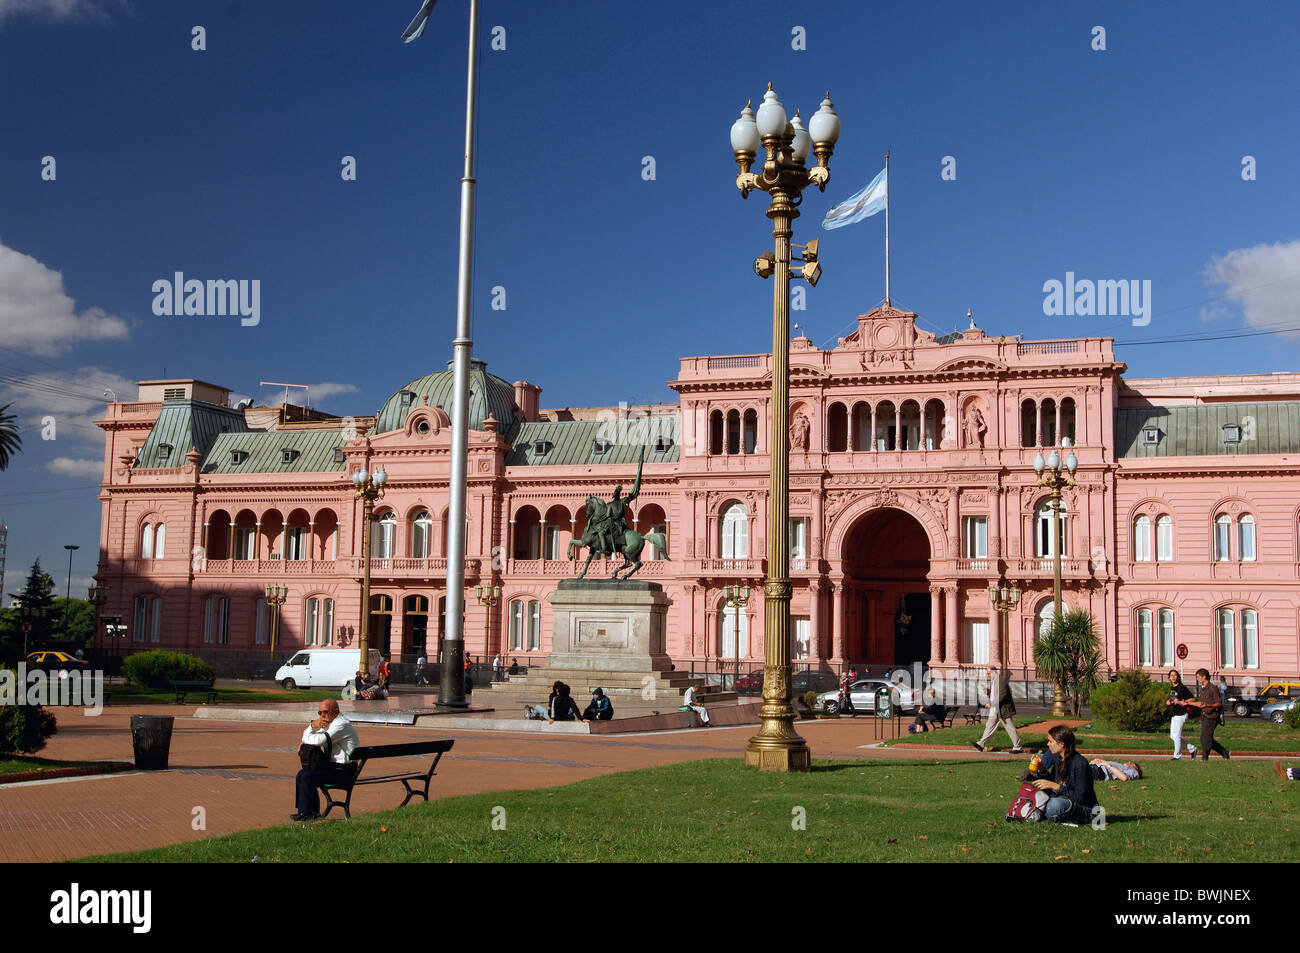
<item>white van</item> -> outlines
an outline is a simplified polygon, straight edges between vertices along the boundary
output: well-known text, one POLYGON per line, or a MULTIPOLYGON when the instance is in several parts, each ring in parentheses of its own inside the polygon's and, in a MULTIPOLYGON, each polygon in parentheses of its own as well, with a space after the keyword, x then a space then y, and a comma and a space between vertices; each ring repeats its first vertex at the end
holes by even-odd
MULTIPOLYGON (((284 665, 276 671, 275 680, 287 689, 314 687, 342 687, 354 678, 360 666, 360 649, 339 649, 317 648, 300 650, 284 665)), ((380 660, 379 650, 369 649, 370 662, 369 669, 372 674, 377 670, 380 660)))

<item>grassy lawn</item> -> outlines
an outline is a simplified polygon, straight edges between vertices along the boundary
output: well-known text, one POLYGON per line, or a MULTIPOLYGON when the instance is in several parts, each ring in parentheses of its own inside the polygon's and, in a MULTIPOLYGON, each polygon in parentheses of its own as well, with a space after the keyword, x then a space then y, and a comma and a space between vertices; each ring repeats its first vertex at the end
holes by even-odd
MULTIPOLYGON (((292 691, 281 689, 268 689, 264 690, 217 688, 217 704, 314 702, 340 696, 338 691, 298 689, 292 691)), ((129 684, 110 686, 107 690, 111 695, 110 704, 115 705, 150 703, 175 704, 175 693, 173 689, 152 689, 129 684)), ((206 692, 188 692, 185 704, 205 704, 207 696, 206 692)))
POLYGON ((0 775, 14 774, 74 767, 81 767, 95 764, 95 762, 73 761, 57 761, 41 758, 10 755, 0 757, 0 775))
MULTIPOLYGON (((1258 718, 1246 720, 1229 719, 1226 725, 1216 730, 1216 739, 1231 752, 1236 749, 1273 752, 1300 752, 1300 733, 1258 718)), ((1095 722, 1093 728, 1075 728, 1079 751, 1084 752, 1122 750, 1152 751, 1153 755, 1172 755, 1172 742, 1166 731, 1154 733, 1134 733, 1120 731, 1095 722)), ((935 732, 905 736, 886 743, 891 746, 909 741, 932 745, 965 747, 982 736, 983 726, 955 727, 935 732)), ((1027 747, 1046 747, 1046 731, 1022 732, 1022 744, 1027 747)), ((1200 722, 1189 722, 1189 728, 1183 732, 1184 741, 1199 746, 1200 722)), ((1011 746, 1005 733, 1000 728, 991 741, 994 747, 1005 750, 1011 746)), ((1044 723, 1044 719, 1026 719, 1016 718, 1018 728, 1026 721, 1044 723)), ((1050 728, 1050 718, 1045 722, 1050 728)))
MULTIPOLYGON (((1152 763, 1148 777, 1136 782, 1099 784, 1096 791, 1109 821, 1105 830, 1004 822, 1022 765, 981 761, 818 761, 809 774, 760 774, 731 759, 694 762, 610 775, 556 788, 459 797, 336 821, 285 825, 95 860, 143 862, 336 862, 340 860, 449 862, 734 861, 888 861, 1141 862, 1293 860, 1300 842, 1300 786, 1277 779, 1266 762, 1152 763), (494 816, 504 821, 505 829, 492 829, 494 816), (802 812, 807 828, 794 829, 802 812)), ((456 771, 454 756, 443 760, 442 771, 456 771)))

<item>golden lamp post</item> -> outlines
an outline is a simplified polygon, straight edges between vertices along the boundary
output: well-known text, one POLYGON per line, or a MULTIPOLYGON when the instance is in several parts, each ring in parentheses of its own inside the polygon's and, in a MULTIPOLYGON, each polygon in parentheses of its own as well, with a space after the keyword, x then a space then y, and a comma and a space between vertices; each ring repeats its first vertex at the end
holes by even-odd
POLYGON ((498 586, 486 586, 478 585, 476 589, 478 605, 485 607, 484 637, 485 635, 484 650, 485 654, 492 652, 490 633, 491 611, 499 602, 502 589, 498 586))
POLYGON ((990 585, 989 590, 989 595, 991 606, 999 615, 999 637, 1000 649, 998 662, 1001 668, 1006 669, 1008 665, 1009 615, 1019 605, 1021 594, 1019 588, 1013 587, 990 585))
POLYGON ((272 659, 275 655, 277 644, 278 622, 281 606, 287 601, 287 586, 267 584, 264 589, 264 597, 267 605, 272 611, 270 642, 270 654, 272 659))
MULTIPOLYGON (((840 122, 827 95, 805 130, 798 115, 789 120, 770 83, 755 117, 748 103, 731 129, 730 138, 739 172, 735 182, 744 199, 754 189, 768 193, 771 200, 766 215, 772 220, 775 250, 756 259, 755 271, 761 278, 774 277, 770 452, 770 488, 767 525, 767 573, 764 586, 765 628, 763 701, 758 733, 750 739, 745 754, 745 764, 764 770, 810 770, 810 750, 792 726, 795 717, 790 701, 790 604, 791 596, 788 511, 789 477, 789 312, 792 222, 797 216, 803 189, 813 184, 823 191, 829 179, 828 163, 840 132, 840 122), (817 164, 810 169, 805 165, 811 150, 817 164), (751 171, 761 150, 763 158, 759 171, 751 171)), ((815 239, 803 248, 801 276, 814 286, 820 275, 815 239)))
POLYGON ((371 473, 363 466, 353 474, 353 481, 356 488, 356 496, 363 501, 363 526, 362 549, 363 572, 361 602, 360 637, 360 672, 368 677, 370 577, 371 529, 374 502, 383 497, 387 476, 386 471, 380 468, 371 473))
POLYGON ((742 610, 747 606, 750 596, 751 590, 749 586, 731 585, 723 587, 723 592, 725 607, 736 609, 733 629, 735 657, 733 661, 737 662, 737 676, 739 659, 746 653, 745 648, 741 646, 739 641, 741 632, 740 621, 742 610))
MULTIPOLYGON (((1051 494, 1052 528, 1051 533, 1054 579, 1053 618, 1062 613, 1062 550, 1060 534, 1060 519, 1062 491, 1065 486, 1075 487, 1074 475, 1078 464, 1070 438, 1062 438, 1062 446, 1070 452, 1063 462, 1059 450, 1053 449, 1045 462, 1041 452, 1037 453, 1033 463, 1035 471, 1038 475, 1038 485, 1048 488, 1051 494)), ((1052 717, 1066 717, 1065 694, 1060 675, 1054 681, 1052 717)))

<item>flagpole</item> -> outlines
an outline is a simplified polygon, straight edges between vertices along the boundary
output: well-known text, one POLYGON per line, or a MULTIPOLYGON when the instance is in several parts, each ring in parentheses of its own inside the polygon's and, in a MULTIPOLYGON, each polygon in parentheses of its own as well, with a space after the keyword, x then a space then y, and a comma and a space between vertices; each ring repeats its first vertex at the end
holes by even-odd
POLYGON ((889 150, 887 150, 885 158, 885 252, 886 276, 886 295, 885 302, 886 306, 891 306, 890 283, 890 220, 889 216, 890 194, 891 190, 888 171, 889 167, 889 150))

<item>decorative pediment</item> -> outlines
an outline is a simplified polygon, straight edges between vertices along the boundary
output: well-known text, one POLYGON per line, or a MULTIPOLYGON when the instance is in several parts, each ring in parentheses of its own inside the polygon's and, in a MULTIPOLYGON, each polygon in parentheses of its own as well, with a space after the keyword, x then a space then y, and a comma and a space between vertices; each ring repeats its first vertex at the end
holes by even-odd
POLYGON ((949 361, 936 368, 936 372, 967 371, 1008 371, 1008 365, 1003 362, 989 359, 972 357, 964 357, 949 361))

